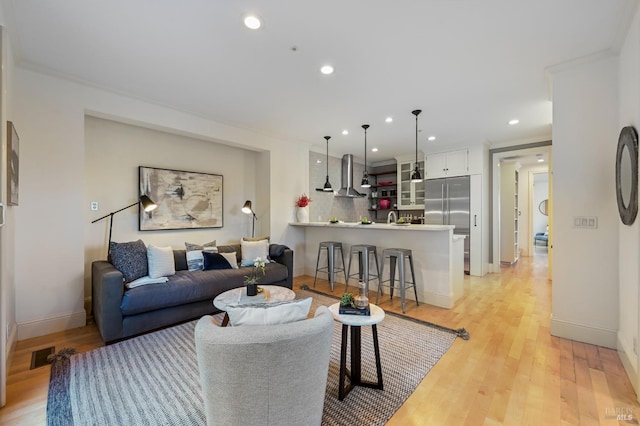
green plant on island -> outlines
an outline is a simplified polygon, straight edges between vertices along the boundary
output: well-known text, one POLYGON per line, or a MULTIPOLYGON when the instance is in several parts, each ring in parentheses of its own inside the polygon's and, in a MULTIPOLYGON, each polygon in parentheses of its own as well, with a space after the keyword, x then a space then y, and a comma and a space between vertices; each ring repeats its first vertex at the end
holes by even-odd
POLYGON ((366 217, 362 217, 361 222, 362 223, 369 223, 369 221, 368 217, 364 216, 366 217))

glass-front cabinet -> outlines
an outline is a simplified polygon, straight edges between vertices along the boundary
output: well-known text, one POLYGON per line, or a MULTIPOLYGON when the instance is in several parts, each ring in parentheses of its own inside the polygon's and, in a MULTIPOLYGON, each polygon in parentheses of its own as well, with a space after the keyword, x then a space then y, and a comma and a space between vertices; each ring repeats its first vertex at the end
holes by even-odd
MULTIPOLYGON (((398 162, 398 177, 399 187, 398 210, 423 210, 425 202, 425 187, 424 180, 417 182, 411 182, 411 175, 414 169, 415 161, 408 161, 404 162, 398 162)), ((424 161, 418 161, 418 166, 422 177, 424 178, 425 174, 424 165, 424 161)))

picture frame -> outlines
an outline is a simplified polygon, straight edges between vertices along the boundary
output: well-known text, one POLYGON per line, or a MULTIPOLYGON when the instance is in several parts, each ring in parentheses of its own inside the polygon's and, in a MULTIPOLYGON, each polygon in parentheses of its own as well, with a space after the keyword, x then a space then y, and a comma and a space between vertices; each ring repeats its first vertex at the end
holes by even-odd
POLYGON ((19 206, 19 137, 16 129, 14 125, 11 121, 7 121, 7 204, 13 206, 19 206))
POLYGON ((146 213, 141 209, 139 215, 139 231, 188 229, 223 228, 223 175, 139 166, 139 180, 140 194, 144 194, 151 198, 158 206, 154 211, 146 213))

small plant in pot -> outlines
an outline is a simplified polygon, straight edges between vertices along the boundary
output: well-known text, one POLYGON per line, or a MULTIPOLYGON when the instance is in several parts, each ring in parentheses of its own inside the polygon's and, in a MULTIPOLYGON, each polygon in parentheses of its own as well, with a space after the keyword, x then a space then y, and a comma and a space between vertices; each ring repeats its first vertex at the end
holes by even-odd
POLYGON ((261 258, 259 257, 254 260, 254 264, 252 269, 249 275, 244 277, 244 283, 247 288, 247 296, 255 296, 258 292, 258 287, 257 285, 260 279, 260 273, 263 277, 266 274, 265 269, 266 262, 261 258))

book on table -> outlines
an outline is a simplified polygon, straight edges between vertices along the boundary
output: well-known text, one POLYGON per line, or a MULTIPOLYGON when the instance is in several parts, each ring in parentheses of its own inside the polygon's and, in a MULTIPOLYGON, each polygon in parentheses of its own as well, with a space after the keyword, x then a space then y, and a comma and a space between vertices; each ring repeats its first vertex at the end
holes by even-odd
POLYGON ((357 308, 350 305, 346 305, 348 306, 339 306, 339 314, 341 315, 345 314, 346 315, 354 315, 369 316, 371 315, 370 310, 370 306, 368 305, 364 308, 357 308))

